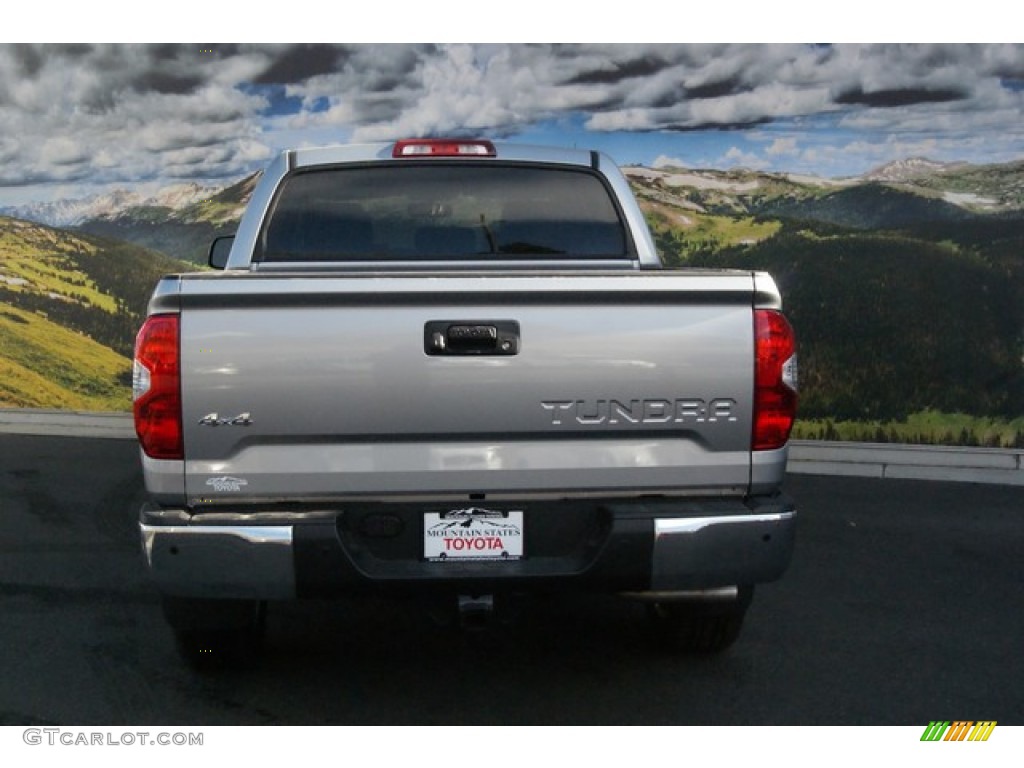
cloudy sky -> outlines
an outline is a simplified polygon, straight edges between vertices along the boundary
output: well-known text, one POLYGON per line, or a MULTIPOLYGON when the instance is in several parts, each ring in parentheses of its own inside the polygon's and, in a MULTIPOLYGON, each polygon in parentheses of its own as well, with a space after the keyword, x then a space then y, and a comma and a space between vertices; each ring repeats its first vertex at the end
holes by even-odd
POLYGON ((430 135, 468 134, 550 144, 569 144, 606 150, 617 162, 723 168, 739 166, 831 176, 855 175, 892 160, 919 155, 941 161, 1000 162, 1024 158, 1024 45, 875 45, 491 44, 472 45, 174 44, 0 44, 0 206, 82 196, 102 188, 183 181, 230 181, 260 167, 282 147, 430 135))

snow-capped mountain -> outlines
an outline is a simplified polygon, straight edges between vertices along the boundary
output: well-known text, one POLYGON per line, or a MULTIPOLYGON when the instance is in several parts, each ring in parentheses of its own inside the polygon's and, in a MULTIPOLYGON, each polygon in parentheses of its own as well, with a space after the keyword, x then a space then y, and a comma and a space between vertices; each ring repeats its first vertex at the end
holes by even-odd
POLYGON ((56 227, 72 227, 94 219, 112 219, 130 208, 145 207, 165 208, 175 211, 209 198, 221 191, 222 187, 205 186, 195 183, 183 183, 163 187, 153 192, 145 192, 123 188, 82 198, 35 203, 0 209, 0 214, 56 227))
POLYGON ((920 157, 914 157, 888 163, 873 169, 859 178, 864 181, 896 183, 909 181, 953 170, 966 165, 965 163, 944 163, 920 157))

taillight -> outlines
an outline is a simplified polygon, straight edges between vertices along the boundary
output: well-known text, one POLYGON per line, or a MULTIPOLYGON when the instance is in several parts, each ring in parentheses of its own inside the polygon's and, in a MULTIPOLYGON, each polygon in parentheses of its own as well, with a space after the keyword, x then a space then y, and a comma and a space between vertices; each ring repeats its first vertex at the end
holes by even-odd
POLYGON ((754 316, 755 334, 755 393, 753 439, 753 450, 771 450, 783 447, 788 441, 796 414, 798 379, 798 372, 795 336, 791 326, 780 312, 772 310, 755 310, 754 316))
POLYGON ((485 140, 435 139, 408 139, 395 142, 392 155, 394 158, 437 157, 496 157, 496 149, 492 142, 485 140))
POLYGON ((147 455, 156 459, 183 459, 183 454, 179 352, 179 315, 155 315, 148 318, 139 332, 136 341, 133 368, 133 407, 136 432, 142 448, 147 455))

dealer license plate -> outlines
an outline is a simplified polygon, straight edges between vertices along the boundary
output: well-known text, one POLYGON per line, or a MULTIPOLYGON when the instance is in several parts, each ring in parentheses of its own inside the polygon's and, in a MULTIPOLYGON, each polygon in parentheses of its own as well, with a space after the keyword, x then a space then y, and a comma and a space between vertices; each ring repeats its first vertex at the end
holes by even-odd
POLYGON ((431 561, 468 560, 514 560, 523 558, 524 524, 524 511, 497 511, 474 507, 441 512, 433 511, 424 513, 424 558, 431 561))

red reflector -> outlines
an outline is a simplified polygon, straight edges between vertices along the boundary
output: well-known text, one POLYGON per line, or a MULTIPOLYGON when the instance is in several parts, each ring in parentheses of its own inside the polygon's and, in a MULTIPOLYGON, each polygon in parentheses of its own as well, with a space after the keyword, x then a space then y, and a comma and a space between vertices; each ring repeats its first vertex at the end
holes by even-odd
POLYGON ((147 319, 137 336, 133 374, 133 409, 137 436, 145 453, 152 458, 180 460, 183 456, 179 353, 179 315, 154 315, 147 319))
POLYGON ((788 441, 796 414, 797 398, 797 361, 795 335, 786 318, 779 312, 771 310, 754 310, 755 334, 755 396, 753 442, 753 450, 773 450, 783 447, 788 441))
POLYGON ((429 139, 410 139, 395 142, 392 158, 434 157, 496 157, 496 150, 492 142, 485 140, 429 139))

